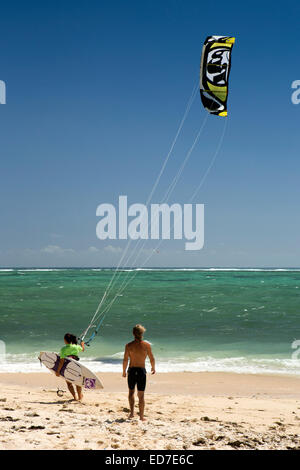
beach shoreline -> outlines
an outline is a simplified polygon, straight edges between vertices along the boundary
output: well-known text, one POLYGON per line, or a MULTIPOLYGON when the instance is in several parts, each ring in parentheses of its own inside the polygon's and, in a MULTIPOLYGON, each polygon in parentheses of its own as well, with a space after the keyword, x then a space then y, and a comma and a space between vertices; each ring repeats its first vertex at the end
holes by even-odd
MULTIPOLYGON (((300 398, 300 377, 288 375, 270 374, 250 374, 226 372, 164 372, 153 375, 149 372, 147 374, 147 393, 183 395, 218 395, 231 394, 239 396, 251 396, 254 394, 265 394, 273 398, 279 397, 288 398, 300 398)), ((6 385, 15 385, 38 389, 42 389, 52 387, 59 387, 63 388, 65 385, 65 380, 57 377, 53 374, 47 371, 41 372, 16 372, 12 373, 0 372, 0 384, 2 387, 6 385)), ((127 380, 122 377, 122 372, 119 373, 115 372, 96 372, 96 374, 104 383, 104 392, 110 392, 115 393, 127 391, 127 380)), ((98 393, 100 392, 88 392, 86 393, 98 393)))
POLYGON ((145 414, 147 421, 142 423, 138 418, 138 408, 136 399, 136 417, 128 420, 127 380, 117 373, 98 373, 104 384, 104 390, 84 393, 83 403, 71 402, 67 391, 61 398, 56 395, 57 388, 66 390, 65 382, 50 373, 0 373, 0 449, 110 449, 119 450, 192 449, 299 449, 300 421, 300 379, 296 377, 205 372, 149 374, 145 397, 146 403, 145 414))

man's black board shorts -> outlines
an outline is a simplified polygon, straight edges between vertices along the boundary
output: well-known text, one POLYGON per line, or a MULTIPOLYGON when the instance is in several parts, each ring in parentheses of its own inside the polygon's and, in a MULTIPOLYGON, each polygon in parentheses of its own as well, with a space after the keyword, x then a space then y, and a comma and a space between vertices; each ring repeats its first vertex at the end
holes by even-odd
POLYGON ((145 368, 137 367, 129 367, 127 372, 128 382, 128 386, 130 390, 134 390, 135 386, 137 385, 138 392, 139 391, 144 391, 146 386, 146 370, 145 368))

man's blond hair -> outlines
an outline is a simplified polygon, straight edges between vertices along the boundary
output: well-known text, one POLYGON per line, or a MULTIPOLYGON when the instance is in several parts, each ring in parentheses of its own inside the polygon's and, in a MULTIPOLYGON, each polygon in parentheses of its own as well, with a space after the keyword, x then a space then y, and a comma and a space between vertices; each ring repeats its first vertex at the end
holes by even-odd
POLYGON ((146 330, 142 325, 138 324, 133 328, 133 334, 136 340, 142 340, 144 334, 146 330))

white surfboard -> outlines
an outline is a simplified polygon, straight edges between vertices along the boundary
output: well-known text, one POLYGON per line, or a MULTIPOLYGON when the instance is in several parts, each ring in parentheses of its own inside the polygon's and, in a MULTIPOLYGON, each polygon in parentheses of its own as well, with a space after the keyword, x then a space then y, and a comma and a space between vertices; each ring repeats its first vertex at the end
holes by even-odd
MULTIPOLYGON (((59 377, 64 379, 71 383, 82 387, 86 389, 92 389, 90 390, 100 389, 104 388, 102 383, 100 379, 91 371, 86 367, 77 361, 69 357, 64 359, 64 363, 61 369, 59 377)), ((40 352, 39 357, 38 357, 42 364, 44 364, 48 369, 54 373, 56 373, 60 360, 60 356, 54 352, 40 352)))

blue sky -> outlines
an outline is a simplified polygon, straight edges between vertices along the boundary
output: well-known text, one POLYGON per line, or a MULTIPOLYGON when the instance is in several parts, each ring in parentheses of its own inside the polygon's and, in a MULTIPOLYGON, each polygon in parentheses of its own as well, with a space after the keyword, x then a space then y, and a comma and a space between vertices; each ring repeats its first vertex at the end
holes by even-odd
MULTIPOLYGON (((102 203, 117 204, 119 195, 127 194, 129 203, 145 202, 172 142, 194 85, 198 78, 202 44, 209 34, 236 36, 232 59, 227 128, 221 150, 195 202, 205 204, 205 247, 199 252, 185 252, 184 241, 165 241, 147 264, 154 266, 300 266, 299 179, 299 136, 300 106, 291 104, 292 82, 300 78, 299 2, 226 2, 174 1, 100 1, 2 2, 0 21, 1 57, 0 77, 7 85, 7 105, 0 105, 1 141, 0 205, 1 211, 0 266, 110 266, 118 264, 124 244, 119 241, 99 241, 96 236, 96 207, 102 203)), ((212 159, 224 125, 224 119, 209 115, 206 127, 169 202, 186 203, 212 159)), ((201 125, 206 114, 198 94, 152 201, 158 203, 175 174, 201 125)), ((153 244, 145 245, 144 261, 153 244)))

